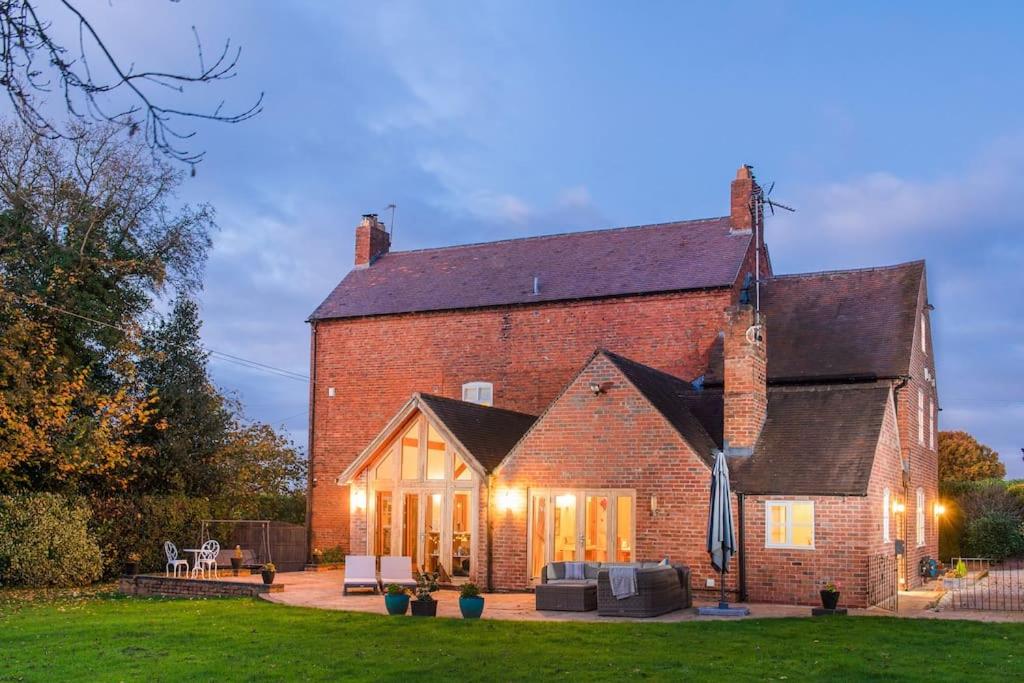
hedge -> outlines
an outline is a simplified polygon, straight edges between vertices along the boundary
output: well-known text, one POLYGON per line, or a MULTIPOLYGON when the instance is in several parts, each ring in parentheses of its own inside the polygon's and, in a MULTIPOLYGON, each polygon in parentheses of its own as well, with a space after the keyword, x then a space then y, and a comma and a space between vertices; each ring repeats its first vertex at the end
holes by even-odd
POLYGON ((959 556, 990 557, 1000 558, 1024 553, 1024 544, 1018 549, 1016 544, 1024 517, 1024 500, 1019 483, 995 480, 940 482, 940 497, 945 502, 946 511, 941 520, 939 556, 944 560, 959 556), (1005 530, 1002 539, 996 528, 1005 530))
POLYGON ((102 575, 101 551, 88 529, 91 513, 83 501, 52 494, 0 496, 0 585, 17 585, 70 587, 92 583, 102 575))
MULTIPOLYGON (((118 577, 130 555, 139 554, 139 570, 143 572, 161 571, 165 568, 164 541, 169 539, 180 549, 193 546, 200 541, 201 520, 213 518, 234 519, 267 519, 301 524, 305 520, 305 495, 249 497, 243 500, 194 498, 183 496, 68 497, 52 494, 37 493, 0 497, 0 582, 6 585, 57 586, 85 585, 98 579, 118 577)), ((222 528, 216 533, 228 533, 222 528)))

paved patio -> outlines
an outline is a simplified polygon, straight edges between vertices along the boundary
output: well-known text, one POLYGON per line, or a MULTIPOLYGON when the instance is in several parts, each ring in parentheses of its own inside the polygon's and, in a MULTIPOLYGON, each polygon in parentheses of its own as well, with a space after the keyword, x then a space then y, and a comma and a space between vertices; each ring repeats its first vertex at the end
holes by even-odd
MULTIPOLYGON (((386 614, 383 597, 368 592, 342 595, 343 569, 320 572, 300 572, 278 573, 275 583, 283 584, 284 591, 261 595, 262 599, 281 604, 322 609, 386 614)), ((544 621, 617 622, 631 619, 599 617, 596 612, 570 612, 536 611, 533 593, 498 593, 486 595, 484 619, 544 621)), ((901 592, 899 616, 913 618, 966 619, 984 621, 1024 621, 1024 613, 1017 613, 932 609, 943 593, 937 588, 929 587, 921 591, 901 592)), ((756 604, 747 604, 751 611, 750 618, 810 617, 810 606, 756 604)), ((716 604, 711 601, 695 601, 695 607, 652 618, 634 620, 648 622, 671 622, 714 619, 698 616, 696 607, 716 604)), ((438 601, 438 617, 459 618, 458 593, 452 590, 442 590, 435 594, 438 601)), ((875 608, 849 610, 851 615, 893 616, 890 612, 875 608)), ((260 575, 232 577, 230 571, 222 572, 223 580, 260 582, 260 575)))

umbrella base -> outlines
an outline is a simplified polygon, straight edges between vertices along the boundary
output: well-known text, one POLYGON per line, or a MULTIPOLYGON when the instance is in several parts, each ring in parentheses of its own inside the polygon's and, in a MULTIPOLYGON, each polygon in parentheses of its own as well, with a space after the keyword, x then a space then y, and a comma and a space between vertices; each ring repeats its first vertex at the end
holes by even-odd
POLYGON ((745 607, 731 607, 727 606, 723 607, 720 602, 720 606, 714 607, 700 607, 697 613, 701 616, 734 617, 742 617, 749 616, 750 610, 745 607))

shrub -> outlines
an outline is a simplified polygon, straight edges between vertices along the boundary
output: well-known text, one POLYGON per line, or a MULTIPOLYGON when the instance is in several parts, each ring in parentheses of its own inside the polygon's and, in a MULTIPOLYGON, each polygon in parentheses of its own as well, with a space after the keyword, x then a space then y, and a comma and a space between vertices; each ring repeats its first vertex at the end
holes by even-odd
POLYGON ((467 582, 460 587, 460 598, 471 598, 480 597, 480 590, 478 586, 471 582, 467 582))
POLYGON ((12 585, 72 587, 90 583, 101 577, 102 569, 100 549, 89 531, 90 509, 80 501, 53 494, 30 494, 32 495, 0 496, 0 583, 12 585))
POLYGON ((323 551, 322 556, 322 561, 325 563, 339 563, 344 561, 345 555, 341 546, 334 546, 323 551))
POLYGON ((964 544, 970 556, 1002 559, 1024 553, 1024 536, 1019 518, 1003 512, 990 512, 968 522, 964 537, 964 544))

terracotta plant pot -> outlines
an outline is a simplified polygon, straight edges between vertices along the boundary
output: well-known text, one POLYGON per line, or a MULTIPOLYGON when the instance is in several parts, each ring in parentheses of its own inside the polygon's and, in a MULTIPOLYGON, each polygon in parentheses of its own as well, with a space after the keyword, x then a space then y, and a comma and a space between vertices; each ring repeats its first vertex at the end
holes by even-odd
POLYGON ((484 598, 479 596, 473 597, 459 597, 459 605, 463 618, 468 619, 477 619, 481 617, 484 606, 484 598))
POLYGON ((826 609, 836 609, 839 600, 840 594, 838 591, 833 591, 821 590, 820 595, 823 607, 826 609))
POLYGON ((399 594, 395 595, 389 594, 385 594, 385 601, 386 607, 389 615, 404 615, 408 610, 410 599, 407 594, 399 594))
POLYGON ((411 600, 412 616, 424 616, 435 617, 437 610, 437 600, 411 600))
POLYGON ((242 565, 242 558, 231 557, 230 559, 233 573, 236 576, 238 576, 242 565))
POLYGON ((267 571, 265 570, 261 572, 262 579, 264 584, 268 585, 273 584, 276 572, 274 571, 267 571))

